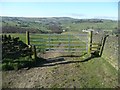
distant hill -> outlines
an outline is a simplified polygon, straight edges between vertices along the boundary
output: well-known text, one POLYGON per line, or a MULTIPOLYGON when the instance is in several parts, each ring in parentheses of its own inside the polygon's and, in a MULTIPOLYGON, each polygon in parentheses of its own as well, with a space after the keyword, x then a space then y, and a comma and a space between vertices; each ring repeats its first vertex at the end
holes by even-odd
POLYGON ((63 29, 65 31, 81 31, 83 29, 87 29, 92 28, 96 30, 101 30, 116 31, 117 29, 117 21, 112 20, 98 19, 76 19, 68 17, 59 17, 43 18, 34 18, 18 17, 2 17, 2 29, 3 33, 7 33, 8 31, 8 33, 12 32, 14 33, 18 32, 19 34, 19 32, 24 33, 26 31, 41 33, 62 33, 63 29))

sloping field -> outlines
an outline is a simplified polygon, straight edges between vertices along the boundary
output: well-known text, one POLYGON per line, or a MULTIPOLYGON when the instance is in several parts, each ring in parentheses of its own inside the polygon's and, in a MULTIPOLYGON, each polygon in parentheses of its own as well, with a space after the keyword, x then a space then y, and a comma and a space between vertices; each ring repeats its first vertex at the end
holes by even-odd
POLYGON ((82 56, 83 57, 59 57, 48 59, 47 58, 47 63, 43 63, 42 65, 38 63, 39 64, 35 67, 28 70, 26 69, 24 69, 16 71, 4 71, 3 74, 3 87, 16 88, 55 88, 65 88, 63 87, 70 88, 112 88, 117 87, 118 83, 118 74, 116 70, 107 62, 102 58, 94 58, 90 60, 86 60, 85 62, 80 62, 80 60, 84 60, 86 58, 82 56))

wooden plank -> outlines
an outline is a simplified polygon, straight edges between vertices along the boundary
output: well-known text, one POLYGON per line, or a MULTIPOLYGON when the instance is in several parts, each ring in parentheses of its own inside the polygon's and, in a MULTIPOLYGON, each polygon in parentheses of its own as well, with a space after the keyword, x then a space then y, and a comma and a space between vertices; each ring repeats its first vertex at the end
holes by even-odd
POLYGON ((92 39, 92 37, 93 31, 89 31, 88 36, 88 54, 92 53, 91 52, 92 39))
POLYGON ((36 51, 36 48, 34 44, 32 47, 33 54, 32 57, 35 61, 37 57, 36 51))
POLYGON ((93 45, 102 45, 99 43, 90 43, 93 45))
POLYGON ((76 35, 83 36, 87 36, 87 34, 40 34, 30 33, 30 35, 39 36, 47 36, 51 35, 52 36, 64 36, 71 35, 72 36, 73 35, 78 36, 76 35))
POLYGON ((30 40, 29 35, 29 31, 26 31, 26 44, 29 45, 30 45, 30 40))

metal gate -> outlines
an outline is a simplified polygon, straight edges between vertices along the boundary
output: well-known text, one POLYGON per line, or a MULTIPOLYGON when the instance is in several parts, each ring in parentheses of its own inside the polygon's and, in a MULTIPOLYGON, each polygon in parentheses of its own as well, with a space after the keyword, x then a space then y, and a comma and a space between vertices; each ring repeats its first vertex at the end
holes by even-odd
POLYGON ((58 52, 72 54, 76 54, 74 55, 78 54, 85 53, 88 51, 88 34, 86 33, 73 33, 75 34, 70 33, 56 34, 40 34, 30 33, 30 43, 31 45, 35 45, 36 47, 37 52, 45 53, 48 52, 58 52))

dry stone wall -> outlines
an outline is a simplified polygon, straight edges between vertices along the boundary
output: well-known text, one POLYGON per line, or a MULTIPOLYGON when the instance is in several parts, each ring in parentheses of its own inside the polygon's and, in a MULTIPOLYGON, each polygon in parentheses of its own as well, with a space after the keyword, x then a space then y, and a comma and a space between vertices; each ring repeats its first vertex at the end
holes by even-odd
POLYGON ((102 57, 110 63, 114 68, 118 69, 118 57, 119 56, 118 52, 119 54, 118 49, 119 46, 118 41, 118 36, 112 35, 110 35, 110 36, 106 38, 106 40, 103 52, 102 57))

